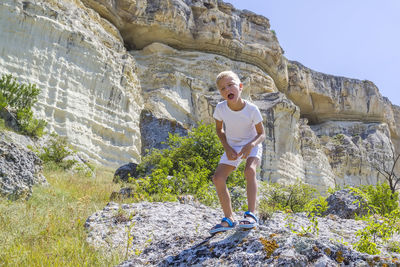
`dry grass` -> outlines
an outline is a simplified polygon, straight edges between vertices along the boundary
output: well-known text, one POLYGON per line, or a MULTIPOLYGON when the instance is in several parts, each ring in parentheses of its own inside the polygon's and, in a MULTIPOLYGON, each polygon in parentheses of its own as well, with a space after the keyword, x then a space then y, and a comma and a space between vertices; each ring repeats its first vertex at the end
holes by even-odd
POLYGON ((47 166, 44 173, 50 185, 46 187, 38 186, 34 188, 32 197, 27 201, 18 201, 12 202, 0 197, 0 266, 108 266, 118 264, 121 258, 117 255, 106 256, 101 251, 97 251, 86 242, 86 235, 84 224, 87 218, 94 212, 103 208, 106 204, 112 191, 117 190, 118 186, 112 183, 113 171, 108 169, 97 169, 95 179, 86 177, 82 175, 71 175, 57 168, 47 166))

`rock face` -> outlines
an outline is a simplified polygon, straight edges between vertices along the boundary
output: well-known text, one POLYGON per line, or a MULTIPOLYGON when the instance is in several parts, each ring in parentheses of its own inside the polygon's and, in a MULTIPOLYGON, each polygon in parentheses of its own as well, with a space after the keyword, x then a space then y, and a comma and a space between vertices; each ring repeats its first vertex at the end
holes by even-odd
POLYGON ((51 131, 55 131, 61 135, 66 135, 74 146, 96 160, 109 165, 123 160, 138 160, 141 154, 139 119, 142 103, 139 82, 135 74, 135 62, 126 51, 118 31, 110 23, 103 19, 94 11, 84 7, 79 1, 30 1, 6 0, 0 2, 0 73, 12 73, 21 81, 35 83, 42 90, 38 103, 35 107, 38 115, 46 118, 51 131))
MULTIPOLYGON (((302 236, 293 232, 310 225, 308 218, 303 214, 286 215, 282 213, 275 213, 270 220, 264 222, 255 230, 248 231, 236 230, 218 235, 207 242, 208 230, 217 223, 222 216, 222 212, 200 205, 194 205, 174 203, 147 203, 125 204, 109 203, 103 210, 95 213, 87 220, 85 226, 89 232, 87 241, 97 247, 101 247, 107 251, 126 253, 127 241, 132 235, 132 243, 128 248, 129 259, 119 265, 122 266, 192 266, 196 265, 207 266, 336 266, 340 265, 357 266, 395 264, 400 255, 392 254, 396 259, 393 263, 386 250, 378 257, 358 252, 352 249, 351 245, 342 245, 346 243, 351 244, 356 242, 355 232, 365 226, 363 222, 349 219, 342 219, 336 216, 319 217, 319 234, 309 233, 302 236)), ((236 218, 241 218, 242 214, 235 214, 236 218)))
POLYGON ((157 118, 162 118, 170 120, 175 120, 182 125, 187 127, 202 119, 205 122, 213 122, 212 115, 214 102, 210 105, 208 98, 213 97, 220 99, 215 83, 216 74, 227 69, 232 69, 236 71, 245 84, 243 96, 248 98, 261 93, 276 92, 277 90, 273 79, 259 68, 253 65, 231 60, 225 57, 207 53, 187 51, 180 51, 159 43, 154 43, 141 50, 129 52, 135 58, 138 68, 137 74, 141 83, 144 101, 144 107, 149 111, 157 118))
POLYGON ((0 143, 0 195, 8 197, 9 199, 30 198, 32 191, 32 186, 36 184, 47 184, 46 180, 40 172, 42 168, 42 162, 34 153, 23 148, 11 142, 6 141, 1 138, 0 143))
POLYGON ((5 0, 0 3, 0 73, 12 73, 22 81, 35 83, 43 90, 35 109, 37 114, 48 121, 49 129, 67 137, 76 148, 98 162, 116 167, 131 162, 137 164, 149 148, 161 148, 169 133, 186 134, 187 130, 199 121, 213 123, 212 115, 215 105, 220 99, 214 83, 216 73, 230 68, 238 73, 244 85, 243 97, 257 103, 262 112, 268 137, 263 146, 261 179, 289 183, 299 179, 314 185, 321 191, 333 186, 375 183, 381 178, 371 166, 374 161, 383 159, 390 164, 390 159, 384 156, 393 146, 398 154, 400 150, 400 107, 392 106, 389 100, 382 97, 374 84, 370 82, 328 75, 311 70, 296 62, 287 61, 275 35, 271 30, 268 19, 250 12, 237 10, 232 5, 216 0, 146 0, 128 1, 86 0, 40 1, 5 0))
POLYGON ((133 49, 141 49, 154 42, 160 42, 178 49, 202 51, 215 54, 219 54, 234 60, 249 62, 261 68, 272 77, 279 88, 287 88, 287 76, 286 59, 282 56, 283 52, 274 34, 270 29, 269 20, 264 17, 248 11, 236 10, 233 6, 222 1, 212 0, 201 1, 193 0, 179 1, 181 0, 152 1, 140 0, 132 2, 123 0, 119 0, 114 3, 104 0, 97 1, 89 0, 82 1, 113 23, 119 30, 126 44, 133 49))
POLYGON ((300 132, 301 152, 304 162, 305 182, 316 186, 316 188, 323 192, 329 187, 335 187, 337 180, 337 174, 331 166, 329 157, 325 152, 325 148, 316 134, 307 124, 307 120, 303 119, 300 122, 300 132))
POLYGON ((385 122, 389 125, 393 133, 397 132, 394 116, 390 102, 381 96, 377 87, 371 81, 363 81, 330 75, 314 71, 295 61, 291 61, 288 66, 289 78, 289 85, 285 93, 294 103, 300 107, 302 116, 308 118, 310 123, 315 124, 330 120, 374 122, 378 121, 385 122))
POLYGON ((331 121, 316 125, 311 126, 314 132, 319 138, 325 154, 328 157, 330 165, 335 176, 335 185, 341 186, 348 185, 375 184, 383 179, 373 167, 377 160, 381 160, 386 162, 390 162, 391 148, 392 144, 390 138, 390 133, 387 124, 383 123, 371 123, 353 122, 331 121))

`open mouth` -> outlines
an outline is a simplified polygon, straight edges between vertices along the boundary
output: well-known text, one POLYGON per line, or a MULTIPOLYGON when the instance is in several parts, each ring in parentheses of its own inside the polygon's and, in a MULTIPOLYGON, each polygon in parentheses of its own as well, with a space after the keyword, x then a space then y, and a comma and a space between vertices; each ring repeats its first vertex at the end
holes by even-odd
POLYGON ((228 99, 230 99, 230 100, 234 98, 234 94, 233 93, 229 93, 231 94, 228 94, 228 99))

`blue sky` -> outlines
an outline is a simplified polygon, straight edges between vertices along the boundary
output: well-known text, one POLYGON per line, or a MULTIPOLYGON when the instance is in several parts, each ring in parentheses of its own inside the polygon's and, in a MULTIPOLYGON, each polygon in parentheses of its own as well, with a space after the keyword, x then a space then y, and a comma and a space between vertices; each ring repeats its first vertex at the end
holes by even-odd
POLYGON ((400 87, 400 0, 323 0, 225 0, 238 9, 246 9, 266 17, 270 20, 271 28, 276 32, 280 45, 284 49, 286 58, 297 61, 314 70, 329 74, 371 81, 375 83, 383 96, 388 97, 392 103, 400 106, 400 95, 397 91, 400 87))

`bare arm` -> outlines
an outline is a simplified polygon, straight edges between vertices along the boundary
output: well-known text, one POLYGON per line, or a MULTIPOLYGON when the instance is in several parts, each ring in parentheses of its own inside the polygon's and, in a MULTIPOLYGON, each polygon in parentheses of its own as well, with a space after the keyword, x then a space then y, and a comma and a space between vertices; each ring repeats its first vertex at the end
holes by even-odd
POLYGON ((216 129, 217 135, 223 146, 226 153, 228 159, 231 160, 235 160, 238 158, 238 154, 236 152, 228 143, 226 137, 225 132, 223 128, 223 121, 215 120, 216 124, 216 129))
POLYGON ((262 122, 259 123, 255 125, 255 126, 257 134, 252 141, 251 141, 242 148, 238 155, 239 158, 240 156, 244 159, 247 158, 250 153, 252 149, 265 140, 265 133, 264 128, 262 122))

